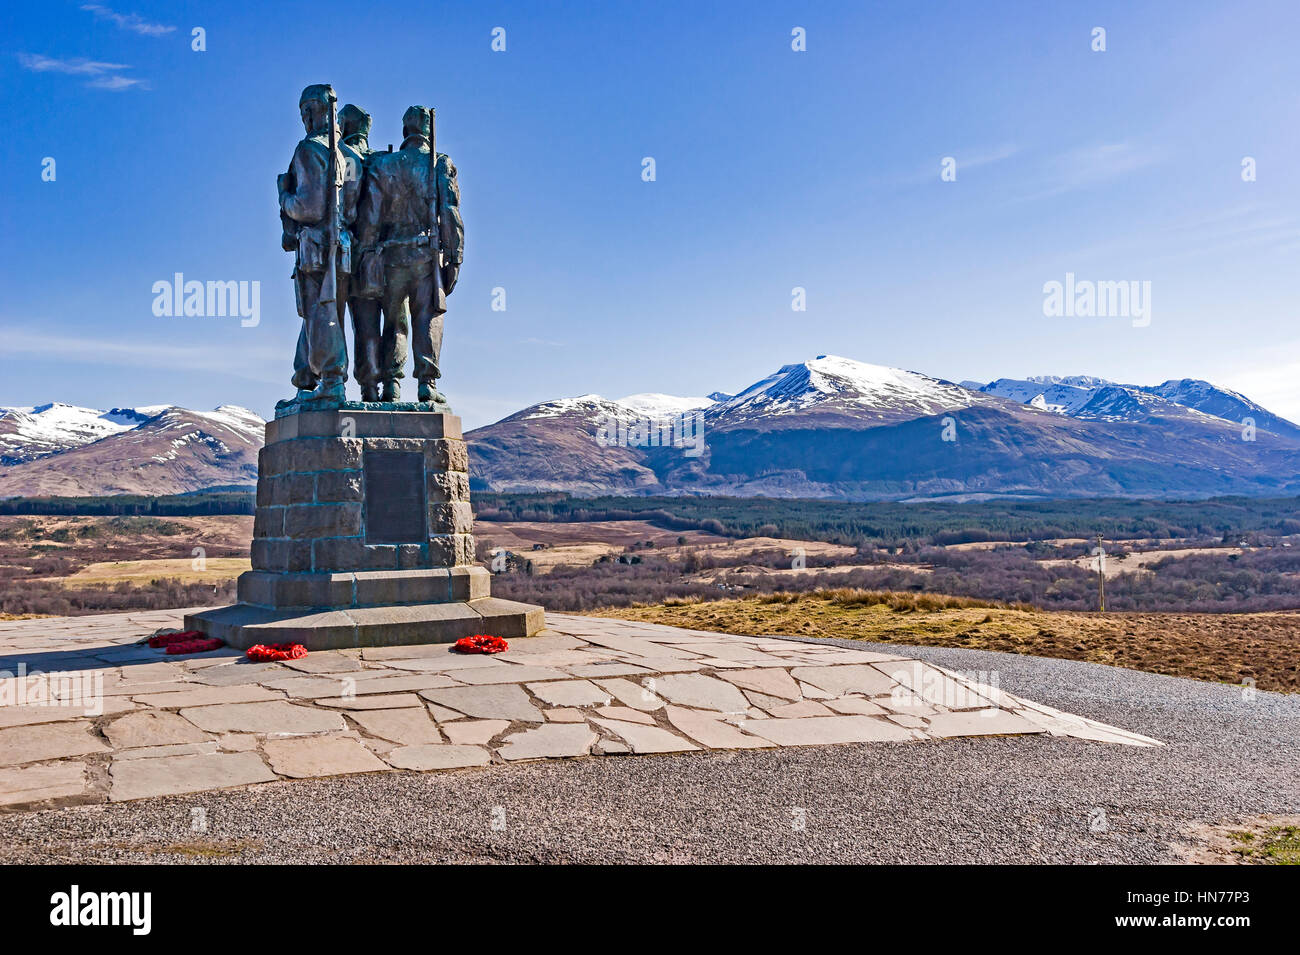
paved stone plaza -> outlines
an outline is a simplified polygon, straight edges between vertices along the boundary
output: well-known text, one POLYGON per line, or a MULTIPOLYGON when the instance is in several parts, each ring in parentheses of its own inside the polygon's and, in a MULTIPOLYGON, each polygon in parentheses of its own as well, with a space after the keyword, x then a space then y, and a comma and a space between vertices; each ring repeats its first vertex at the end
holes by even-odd
POLYGON ((963 675, 901 656, 776 638, 727 635, 601 618, 550 614, 543 635, 511 641, 510 651, 493 656, 455 654, 444 644, 322 651, 284 663, 247 663, 241 651, 228 649, 175 658, 136 642, 162 627, 179 627, 184 610, 0 622, 0 804, 12 808, 117 801, 250 785, 277 780, 373 772, 446 770, 539 759, 868 743, 928 744, 951 737, 1047 734, 1129 746, 1160 746, 1158 741, 1000 692, 993 676, 963 675))

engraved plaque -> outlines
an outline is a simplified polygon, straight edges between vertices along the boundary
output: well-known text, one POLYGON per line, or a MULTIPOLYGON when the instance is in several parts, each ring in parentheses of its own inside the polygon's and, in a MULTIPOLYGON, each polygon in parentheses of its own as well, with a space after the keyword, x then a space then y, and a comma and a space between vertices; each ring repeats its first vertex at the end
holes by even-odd
POLYGON ((423 543, 427 536, 427 516, 426 491, 423 453, 416 451, 392 451, 366 450, 363 455, 365 495, 364 506, 365 542, 389 544, 404 543, 423 543))

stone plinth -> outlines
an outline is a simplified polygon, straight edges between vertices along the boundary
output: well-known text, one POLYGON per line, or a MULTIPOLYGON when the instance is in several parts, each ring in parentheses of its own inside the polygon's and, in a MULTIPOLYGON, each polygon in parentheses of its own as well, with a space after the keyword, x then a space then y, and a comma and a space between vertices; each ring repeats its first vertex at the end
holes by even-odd
POLYGON ((238 578, 238 605, 187 616, 185 624, 243 649, 256 643, 297 642, 311 649, 444 642, 479 633, 508 637, 530 636, 544 627, 542 607, 490 598, 490 573, 474 562, 467 451, 457 416, 411 404, 368 404, 348 402, 332 409, 290 412, 266 424, 266 443, 261 452, 250 571, 238 578))

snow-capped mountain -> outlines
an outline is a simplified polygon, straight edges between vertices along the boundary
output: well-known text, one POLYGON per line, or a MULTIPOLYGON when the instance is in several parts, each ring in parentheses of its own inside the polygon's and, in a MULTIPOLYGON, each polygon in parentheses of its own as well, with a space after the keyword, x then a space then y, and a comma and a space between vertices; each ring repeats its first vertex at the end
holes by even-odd
POLYGON ((998 379, 979 388, 981 392, 1017 401, 1043 411, 1090 420, 1127 421, 1200 415, 1232 422, 1240 426, 1247 419, 1253 421, 1257 429, 1300 438, 1300 427, 1275 415, 1241 395, 1197 379, 1170 380, 1155 386, 1122 384, 1091 376, 1032 376, 1024 379, 998 379))
POLYGON ((1004 379, 993 381, 979 388, 980 392, 999 396, 1044 410, 1064 414, 1073 414, 1086 405, 1095 389, 1060 383, 1047 383, 1034 378, 1022 379, 1004 379))
POLYGON ((712 396, 706 397, 681 397, 658 393, 643 393, 627 396, 617 400, 617 404, 629 408, 646 418, 657 419, 668 418, 691 411, 703 410, 713 405, 718 400, 712 396))
POLYGON ((1247 417, 1254 422, 1257 428, 1275 433, 1300 437, 1300 427, 1295 424, 1272 413, 1240 394, 1230 390, 1217 387, 1204 380, 1186 379, 1168 380, 1157 386, 1140 387, 1143 391, 1205 414, 1241 424, 1247 417))
POLYGON ((811 361, 785 366, 729 399, 710 406, 707 412, 712 420, 738 424, 741 420, 816 413, 820 416, 831 413, 882 423, 936 414, 969 407, 980 400, 968 390, 955 384, 914 372, 822 354, 811 361))
POLYGON ((1149 388, 1117 384, 1093 376, 1045 376, 960 385, 914 372, 832 356, 784 366, 732 396, 717 391, 705 399, 652 395, 610 401, 594 394, 540 404, 468 434, 474 488, 505 491, 568 491, 581 494, 705 494, 828 497, 857 500, 991 496, 1204 496, 1212 494, 1300 493, 1300 429, 1252 405, 1264 441, 1243 441, 1235 394, 1198 383, 1175 382, 1149 388), (611 444, 600 426, 611 418, 668 417, 699 408, 703 412, 705 453, 690 457, 680 448, 630 440, 611 444))
POLYGON ((0 425, 8 420, 16 426, 5 432, 12 461, 0 470, 0 496, 89 496, 124 493, 161 494, 183 493, 221 485, 255 485, 257 454, 263 442, 264 421, 252 411, 233 405, 224 405, 206 413, 165 405, 148 406, 104 412, 65 405, 49 405, 31 409, 5 409, 0 425))
MULTIPOLYGON (((696 494, 884 500, 983 497, 1197 497, 1218 494, 1300 494, 1300 428, 1233 392, 1190 378, 1149 386, 1125 385, 1090 376, 1044 376, 959 385, 912 371, 823 355, 805 362, 785 365, 734 395, 722 391, 691 398, 650 392, 609 400, 593 393, 539 403, 468 434, 474 490, 563 491, 579 494, 696 494), (686 442, 663 439, 672 429, 646 429, 646 419, 680 425, 686 442), (1257 430, 1248 437, 1242 419, 1251 417, 1257 430)), ((203 413, 163 405, 101 411, 54 405, 0 411, 0 441, 19 462, 0 467, 0 496, 37 495, 163 494, 254 483, 264 423, 255 413, 231 405, 203 413)))
POLYGON ((37 406, 0 408, 0 464, 14 464, 47 454, 86 444, 137 426, 150 416, 137 409, 113 409, 104 411, 55 402, 37 406))

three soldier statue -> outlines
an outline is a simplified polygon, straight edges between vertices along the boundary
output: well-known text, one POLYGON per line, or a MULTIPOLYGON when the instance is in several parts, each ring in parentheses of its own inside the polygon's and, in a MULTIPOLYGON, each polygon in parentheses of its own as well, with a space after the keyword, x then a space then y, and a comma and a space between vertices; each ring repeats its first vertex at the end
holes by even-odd
POLYGON ((403 140, 399 150, 375 151, 369 146, 370 114, 350 103, 335 113, 336 96, 331 85, 307 86, 300 98, 300 113, 307 136, 298 143, 288 171, 278 178, 284 250, 297 252, 293 276, 298 312, 303 320, 295 355, 292 381, 298 395, 277 405, 332 406, 344 400, 348 358, 343 326, 345 309, 351 313, 354 339, 354 372, 364 402, 399 402, 409 344, 413 354, 419 401, 446 411, 446 401, 436 389, 446 297, 455 287, 463 255, 463 232, 455 167, 446 155, 436 151, 434 110, 412 105, 403 116, 403 140))

